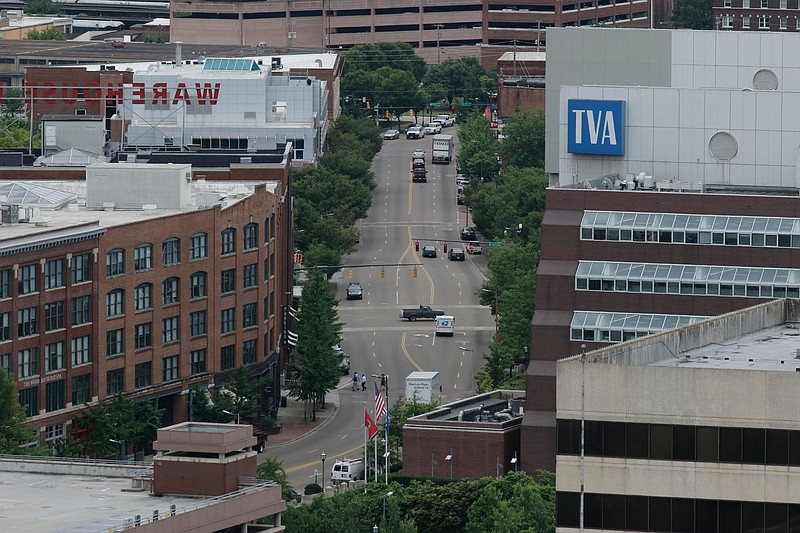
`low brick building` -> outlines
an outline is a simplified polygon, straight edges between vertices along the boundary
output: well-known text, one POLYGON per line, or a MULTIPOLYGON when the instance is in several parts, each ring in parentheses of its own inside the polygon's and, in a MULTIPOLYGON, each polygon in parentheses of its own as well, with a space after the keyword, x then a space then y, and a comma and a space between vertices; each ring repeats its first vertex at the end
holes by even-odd
POLYGON ((466 477, 475 478, 500 475, 519 468, 520 426, 524 412, 525 391, 498 390, 447 404, 432 412, 409 418, 403 428, 403 473, 407 474, 440 477, 466 477))

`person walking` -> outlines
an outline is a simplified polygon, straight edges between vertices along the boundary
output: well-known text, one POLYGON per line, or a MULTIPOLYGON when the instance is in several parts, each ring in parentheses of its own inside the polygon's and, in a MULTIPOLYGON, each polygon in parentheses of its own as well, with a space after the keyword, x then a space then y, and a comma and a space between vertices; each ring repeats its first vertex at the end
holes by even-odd
POLYGON ((358 390, 359 380, 359 376, 357 372, 354 372, 353 378, 352 388, 353 392, 358 390))
POLYGON ((362 373, 361 379, 362 391, 366 391, 367 383, 367 378, 365 373, 362 373))

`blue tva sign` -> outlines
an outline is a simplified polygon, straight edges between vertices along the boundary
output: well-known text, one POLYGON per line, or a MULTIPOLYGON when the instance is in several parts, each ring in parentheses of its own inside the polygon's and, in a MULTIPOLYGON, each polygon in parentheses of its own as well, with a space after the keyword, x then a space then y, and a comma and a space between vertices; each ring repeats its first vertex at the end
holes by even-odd
POLYGON ((612 155, 623 155, 625 140, 625 102, 608 100, 568 100, 568 153, 612 155))

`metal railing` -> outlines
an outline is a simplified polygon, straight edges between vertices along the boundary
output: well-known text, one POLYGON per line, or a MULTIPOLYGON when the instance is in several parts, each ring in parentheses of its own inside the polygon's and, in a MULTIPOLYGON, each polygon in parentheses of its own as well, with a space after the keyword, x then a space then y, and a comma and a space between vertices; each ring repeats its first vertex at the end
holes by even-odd
POLYGON ((66 457, 46 456, 13 455, 6 454, 0 454, 0 461, 14 461, 27 462, 50 463, 94 464, 99 464, 115 466, 136 466, 142 468, 152 468, 152 462, 134 461, 129 460, 101 459, 66 457))

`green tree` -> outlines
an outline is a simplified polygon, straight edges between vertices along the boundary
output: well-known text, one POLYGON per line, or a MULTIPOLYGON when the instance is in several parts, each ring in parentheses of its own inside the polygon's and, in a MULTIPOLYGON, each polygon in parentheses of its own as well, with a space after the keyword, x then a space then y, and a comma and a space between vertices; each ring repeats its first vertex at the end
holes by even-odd
POLYGON ((470 57, 455 59, 449 59, 438 65, 432 66, 425 76, 423 81, 425 86, 431 85, 445 88, 445 97, 449 103, 453 103, 457 97, 468 101, 478 100, 480 104, 488 101, 488 93, 496 89, 496 78, 491 71, 483 68, 476 58, 470 57))
POLYGON ((506 121, 503 131, 505 139, 500 145, 501 155, 506 166, 543 168, 544 164, 545 136, 545 115, 543 107, 534 112, 528 108, 521 108, 506 121))
POLYGON ((709 30, 713 29, 713 25, 712 0, 675 0, 671 14, 671 22, 673 28, 681 28, 703 30, 709 30))
MULTIPOLYGON (((28 148, 30 144, 30 123, 19 118, 7 116, 0 119, 0 147, 7 148, 28 148)), ((41 134, 34 129, 33 147, 41 147, 41 134)))
POLYGON ((367 161, 371 161, 380 150, 382 146, 382 141, 380 129, 375 124, 373 120, 345 115, 341 115, 336 121, 334 127, 330 130, 326 139, 327 147, 330 152, 344 152, 353 155, 357 154, 367 161))
MULTIPOLYGON (((0 105, 0 111, 2 114, 4 119, 11 119, 23 113, 25 105, 23 92, 21 88, 16 88, 4 90, 3 101, 0 105)), ((11 124, 16 124, 20 127, 26 128, 27 126, 24 120, 14 119, 7 121, 11 124)))
POLYGON ((324 275, 321 271, 311 270, 304 284, 298 323, 298 339, 295 353, 296 379, 289 387, 292 394, 302 400, 310 402, 312 407, 312 420, 316 420, 316 406, 324 406, 325 393, 337 385, 341 375, 339 361, 332 347, 338 343, 341 336, 341 325, 336 308, 338 303, 332 294, 324 275))
POLYGON ((83 410, 81 416, 75 420, 78 430, 76 436, 83 444, 82 455, 97 457, 107 457, 120 452, 120 445, 113 441, 121 442, 136 449, 141 449, 155 440, 164 410, 156 408, 154 402, 147 400, 134 400, 118 395, 95 406, 88 410, 83 410))
POLYGON ((282 462, 275 458, 270 457, 257 466, 257 471, 256 478, 263 480, 270 480, 280 484, 282 491, 282 496, 284 500, 288 500, 292 498, 292 488, 288 480, 288 477, 283 467, 282 462))
POLYGON ((51 0, 26 0, 24 7, 24 13, 31 15, 60 15, 62 12, 61 6, 51 0))
POLYGON ((472 178, 476 178, 475 182, 479 182, 481 178, 485 181, 493 181, 498 172, 497 156, 499 148, 494 132, 490 129, 488 120, 480 113, 472 113, 463 121, 458 133, 459 140, 461 145, 458 156, 458 160, 466 175, 472 178))
MULTIPOLYGON (((414 53, 414 49, 408 43, 396 42, 382 42, 373 44, 357 44, 342 54, 345 75, 356 70, 367 71, 376 71, 382 68, 387 67, 397 70, 409 71, 417 81, 421 81, 427 69, 425 61, 414 53)), ((342 88, 342 94, 349 94, 348 88, 343 79, 342 88)))
POLYGON ((23 408, 19 403, 15 387, 14 379, 5 369, 0 369, 0 453, 7 454, 14 454, 25 453, 25 449, 20 446, 37 440, 36 432, 25 423, 27 419, 23 408))
POLYGON ((49 28, 41 30, 32 29, 27 32, 25 39, 30 40, 66 40, 66 35, 62 32, 55 28, 49 28))

